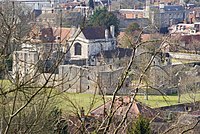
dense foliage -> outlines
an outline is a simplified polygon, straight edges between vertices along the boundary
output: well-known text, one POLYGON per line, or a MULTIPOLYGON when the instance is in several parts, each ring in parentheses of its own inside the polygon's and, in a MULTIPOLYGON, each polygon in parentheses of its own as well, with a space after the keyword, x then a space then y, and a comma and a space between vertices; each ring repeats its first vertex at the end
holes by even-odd
POLYGON ((112 25, 116 26, 115 27, 115 32, 117 36, 119 32, 119 21, 117 17, 111 12, 110 12, 105 8, 99 8, 95 10, 93 14, 90 18, 89 21, 89 25, 92 26, 103 26, 107 28, 108 28, 112 25))
POLYGON ((133 122, 133 125, 129 131, 129 134, 151 134, 150 121, 142 116, 140 115, 139 115, 137 120, 134 124, 133 122))
POLYGON ((135 23, 132 23, 127 27, 125 32, 127 33, 125 34, 129 34, 129 35, 136 31, 139 31, 140 29, 140 28, 139 24, 134 22, 135 23))

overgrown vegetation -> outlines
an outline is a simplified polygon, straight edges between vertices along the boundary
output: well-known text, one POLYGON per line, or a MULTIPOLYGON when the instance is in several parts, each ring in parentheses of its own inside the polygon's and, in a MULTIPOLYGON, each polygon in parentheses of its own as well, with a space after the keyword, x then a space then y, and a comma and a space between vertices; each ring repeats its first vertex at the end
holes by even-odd
POLYGON ((119 21, 117 17, 111 12, 108 12, 107 8, 103 7, 105 8, 97 8, 94 12, 92 16, 90 16, 88 24, 91 26, 103 26, 109 29, 110 26, 113 25, 115 26, 115 32, 117 36, 119 33, 119 21))
POLYGON ((137 119, 133 124, 131 128, 129 129, 128 134, 151 134, 150 121, 146 118, 141 115, 139 115, 137 119))

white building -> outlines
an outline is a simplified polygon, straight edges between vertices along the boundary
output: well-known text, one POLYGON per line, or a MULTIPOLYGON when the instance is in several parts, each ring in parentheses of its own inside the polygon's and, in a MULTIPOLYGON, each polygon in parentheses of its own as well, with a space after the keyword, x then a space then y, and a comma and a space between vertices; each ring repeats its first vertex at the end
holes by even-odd
POLYGON ((170 34, 175 34, 190 35, 200 35, 200 23, 198 22, 193 23, 195 24, 189 24, 181 23, 174 25, 173 24, 170 28, 169 26, 169 29, 170 34))
POLYGON ((70 48, 68 56, 69 56, 71 60, 85 60, 85 65, 92 64, 90 61, 91 61, 93 56, 101 52, 102 51, 109 50, 113 50, 117 47, 116 46, 115 29, 114 26, 110 26, 110 28, 109 30, 102 27, 87 27, 83 29, 79 28, 77 29, 73 28, 71 33, 72 35, 68 42, 68 48, 70 48))
POLYGON ((14 79, 16 80, 25 81, 30 81, 28 80, 32 81, 34 80, 34 76, 37 72, 38 71, 37 64, 39 59, 38 56, 38 52, 36 51, 32 51, 28 49, 24 49, 20 51, 14 51, 13 56, 13 71, 12 69, 14 79))

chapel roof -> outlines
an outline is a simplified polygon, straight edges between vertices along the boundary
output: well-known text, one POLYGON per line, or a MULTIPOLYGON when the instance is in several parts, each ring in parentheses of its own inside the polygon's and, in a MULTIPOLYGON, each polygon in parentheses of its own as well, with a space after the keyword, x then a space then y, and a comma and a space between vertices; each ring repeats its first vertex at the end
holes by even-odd
MULTIPOLYGON (((107 30, 103 27, 86 27, 82 29, 82 33, 83 33, 86 39, 105 39, 105 30, 107 30)), ((108 38, 112 38, 112 35, 110 33, 109 31, 108 38)))

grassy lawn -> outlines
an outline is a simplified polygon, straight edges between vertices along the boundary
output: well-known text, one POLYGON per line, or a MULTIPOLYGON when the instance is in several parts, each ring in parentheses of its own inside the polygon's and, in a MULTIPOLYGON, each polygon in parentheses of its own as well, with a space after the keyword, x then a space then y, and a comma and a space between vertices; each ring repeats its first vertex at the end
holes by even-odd
MULTIPOLYGON (((84 107, 85 111, 88 112, 88 111, 97 107, 103 104, 102 96, 98 95, 95 95, 95 97, 91 94, 83 94, 67 93, 63 93, 63 94, 59 96, 58 101, 59 102, 58 105, 63 111, 70 113, 73 111, 80 111, 78 110, 82 107, 84 107), (90 104, 93 102, 93 105, 90 104), (77 109, 74 108, 76 107, 77 109), (94 99, 94 103, 93 101, 94 99)), ((170 96, 163 96, 149 95, 148 100, 145 100, 144 96, 140 95, 139 95, 135 98, 139 101, 153 108, 165 106, 176 105, 178 100, 178 96, 174 95, 170 96)), ((190 94, 185 94, 181 96, 181 103, 189 103, 195 101, 188 95, 190 94)), ((197 101, 200 100, 200 94, 199 92, 196 96, 195 100, 197 101)), ((111 96, 106 96, 106 100, 112 99, 111 98, 111 96)))
MULTIPOLYGON (((55 97, 58 108, 59 107, 65 112, 71 113, 73 111, 78 111, 83 107, 87 113, 89 110, 94 109, 103 104, 103 100, 101 95, 95 95, 95 96, 91 94, 64 93, 60 94, 55 97)), ((167 96, 151 95, 148 96, 148 100, 145 100, 145 98, 143 95, 139 95, 135 98, 139 101, 153 108, 165 106, 174 105, 179 104, 177 103, 178 99, 178 96, 176 95, 167 96)), ((194 94, 196 95, 191 94, 187 93, 189 94, 185 94, 181 95, 181 103, 187 103, 194 102, 194 96, 196 101, 200 101, 200 93, 194 94)), ((8 89, 11 85, 10 81, 8 80, 0 80, 0 84, 3 89, 8 89)), ((107 102, 110 98, 111 100, 111 96, 106 96, 106 100, 107 102)))
POLYGON ((136 99, 141 102, 147 105, 148 106, 152 107, 152 108, 165 106, 172 105, 176 104, 177 102, 177 96, 158 96, 150 95, 149 97, 148 95, 148 100, 146 100, 144 96, 137 96, 136 99))
MULTIPOLYGON (((103 104, 103 101, 102 96, 98 95, 87 94, 73 93, 63 93, 57 97, 58 106, 64 111, 70 113, 72 113, 72 111, 78 111, 78 113, 82 106, 86 112, 90 111, 90 110, 95 108, 103 104)), ((107 97, 106 99, 108 99, 107 97)))
MULTIPOLYGON (((137 96, 136 99, 141 102, 153 108, 165 106, 175 105, 178 104, 178 97, 177 95, 167 96, 161 96, 151 95, 148 97, 148 101, 147 99, 146 101, 144 96, 137 96)), ((194 95, 190 94, 185 94, 181 95, 181 103, 189 103, 194 102, 194 98, 195 97, 195 100, 198 101, 200 100, 200 93, 197 93, 195 96, 194 95)))

